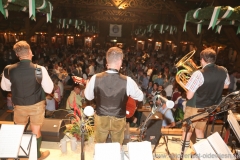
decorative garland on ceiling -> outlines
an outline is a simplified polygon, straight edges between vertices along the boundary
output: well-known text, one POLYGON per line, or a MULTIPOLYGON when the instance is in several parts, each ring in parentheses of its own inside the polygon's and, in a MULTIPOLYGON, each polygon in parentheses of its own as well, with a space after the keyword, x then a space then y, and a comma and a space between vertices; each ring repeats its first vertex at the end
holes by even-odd
POLYGON ((137 36, 144 36, 145 34, 149 34, 149 36, 153 36, 152 35, 154 32, 154 30, 159 31, 160 34, 162 34, 169 31, 170 34, 176 33, 177 31, 177 27, 172 25, 160 24, 151 24, 149 25, 145 28, 140 28, 134 29, 136 30, 131 33, 137 36))
POLYGON ((52 22, 51 17, 52 19, 52 13, 53 7, 50 1, 48 0, 0 0, 0 11, 6 19, 7 17, 8 19, 8 10, 14 11, 18 11, 29 12, 29 18, 36 21, 36 11, 39 12, 46 13, 47 22, 52 22))
POLYGON ((88 24, 87 22, 83 20, 76 19, 62 18, 64 19, 59 19, 57 20, 58 22, 57 28, 64 28, 68 29, 70 25, 75 27, 76 29, 80 31, 82 27, 84 27, 83 30, 85 32, 90 32, 97 33, 97 31, 96 26, 88 24))
POLYGON ((219 6, 213 7, 215 6, 208 6, 210 7, 202 8, 204 9, 199 8, 195 10, 191 10, 187 12, 185 16, 185 20, 183 28, 183 31, 186 31, 186 23, 189 22, 196 23, 197 25, 197 34, 201 33, 202 24, 203 25, 209 25, 208 28, 208 29, 212 28, 213 30, 216 26, 216 32, 220 33, 223 24, 224 25, 231 25, 238 26, 238 28, 236 34, 239 34, 240 32, 240 6, 233 8, 229 6, 219 6))

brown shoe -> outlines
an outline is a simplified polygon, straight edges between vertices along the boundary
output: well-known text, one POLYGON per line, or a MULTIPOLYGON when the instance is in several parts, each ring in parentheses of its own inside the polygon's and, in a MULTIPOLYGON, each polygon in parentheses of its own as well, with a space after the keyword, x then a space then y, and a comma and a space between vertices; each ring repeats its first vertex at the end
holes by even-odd
POLYGON ((38 160, 42 160, 46 158, 50 155, 50 152, 47 150, 43 152, 41 152, 41 156, 42 157, 38 158, 38 160))

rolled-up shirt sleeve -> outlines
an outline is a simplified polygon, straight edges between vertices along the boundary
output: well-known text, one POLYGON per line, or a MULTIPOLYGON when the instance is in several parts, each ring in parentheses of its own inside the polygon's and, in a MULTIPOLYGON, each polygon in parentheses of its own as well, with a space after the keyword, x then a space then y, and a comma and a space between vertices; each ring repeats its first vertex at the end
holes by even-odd
POLYGON ((201 71, 197 70, 199 71, 194 72, 189 80, 186 85, 186 89, 187 89, 192 92, 195 93, 198 88, 204 83, 204 79, 202 74, 201 71))
POLYGON ((52 94, 53 88, 54 86, 52 81, 45 67, 41 66, 42 72, 42 80, 41 85, 43 89, 45 92, 50 94, 51 92, 52 94))
POLYGON ((127 77, 127 95, 136 100, 141 101, 143 100, 143 93, 139 88, 135 81, 130 77, 127 77))
POLYGON ((229 85, 230 83, 230 78, 228 73, 227 72, 227 76, 224 83, 225 85, 229 85))
POLYGON ((2 89, 6 91, 11 91, 11 83, 9 79, 5 78, 4 73, 2 73, 1 86, 2 89))
POLYGON ((87 84, 85 90, 84 89, 84 94, 86 99, 90 100, 94 99, 94 91, 95 83, 96 75, 93 75, 87 84))

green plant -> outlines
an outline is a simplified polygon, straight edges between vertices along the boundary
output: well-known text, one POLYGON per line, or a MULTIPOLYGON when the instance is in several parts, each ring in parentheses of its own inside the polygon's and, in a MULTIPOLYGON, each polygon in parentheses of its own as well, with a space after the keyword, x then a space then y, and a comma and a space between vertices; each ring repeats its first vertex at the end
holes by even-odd
MULTIPOLYGON (((69 118, 71 123, 66 125, 66 131, 65 129, 64 133, 77 138, 77 140, 79 140, 81 139, 82 129, 81 129, 83 121, 83 117, 81 117, 82 113, 82 109, 81 108, 80 117, 79 114, 71 113, 70 113, 65 116, 69 118)), ((85 130, 84 134, 85 140, 88 140, 94 133, 94 126, 92 125, 93 121, 93 118, 89 117, 84 120, 85 125, 85 130)))

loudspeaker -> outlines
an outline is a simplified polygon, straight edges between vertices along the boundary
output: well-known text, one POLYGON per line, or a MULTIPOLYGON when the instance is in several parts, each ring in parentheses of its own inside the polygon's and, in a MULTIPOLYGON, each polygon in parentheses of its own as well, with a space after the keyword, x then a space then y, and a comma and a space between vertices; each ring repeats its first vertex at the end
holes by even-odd
MULTIPOLYGON (((151 118, 147 121, 146 126, 147 127, 144 138, 142 139, 148 141, 149 141, 154 145, 159 143, 159 140, 161 136, 162 119, 161 116, 157 116, 156 118, 155 116, 151 118), (158 117, 160 118, 157 118, 158 117)), ((144 122, 150 113, 151 112, 144 112, 142 114, 141 121, 143 124, 144 122)))
MULTIPOLYGON (((59 142, 64 136, 64 133, 63 133, 66 128, 65 125, 64 121, 61 119, 57 119, 45 118, 43 124, 41 128, 42 140, 45 141, 59 142)), ((27 132, 31 132, 31 129, 30 125, 28 125, 27 130, 27 132)))

